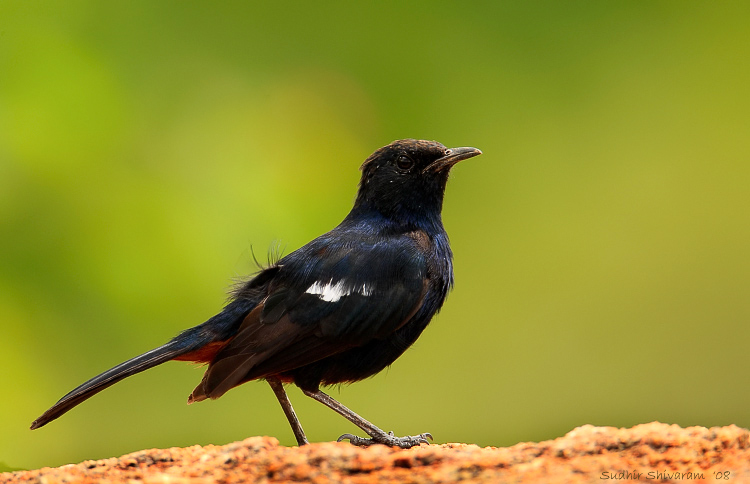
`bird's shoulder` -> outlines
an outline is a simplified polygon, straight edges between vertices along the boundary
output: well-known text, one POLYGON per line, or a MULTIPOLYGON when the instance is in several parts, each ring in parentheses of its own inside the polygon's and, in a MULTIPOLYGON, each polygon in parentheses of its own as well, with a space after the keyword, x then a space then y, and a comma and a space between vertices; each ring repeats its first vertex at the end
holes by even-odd
POLYGON ((406 277, 419 276, 433 252, 431 239, 426 233, 419 231, 396 233, 381 233, 357 228, 347 227, 329 232, 315 239, 308 244, 280 260, 280 276, 309 279, 328 275, 336 279, 345 277, 372 280, 397 275, 406 277))
POLYGON ((277 264, 264 270, 241 289, 236 296, 257 298, 262 306, 258 319, 266 325, 286 317, 298 325, 322 324, 325 331, 325 321, 336 321, 336 334, 347 330, 347 319, 361 327, 363 318, 380 320, 380 324, 373 322, 372 329, 379 326, 383 328, 401 324, 406 316, 419 305, 429 287, 431 272, 443 256, 438 255, 442 239, 419 229, 399 231, 377 230, 365 224, 343 224, 279 260, 277 264), (382 324, 391 319, 403 319, 389 324, 382 324))

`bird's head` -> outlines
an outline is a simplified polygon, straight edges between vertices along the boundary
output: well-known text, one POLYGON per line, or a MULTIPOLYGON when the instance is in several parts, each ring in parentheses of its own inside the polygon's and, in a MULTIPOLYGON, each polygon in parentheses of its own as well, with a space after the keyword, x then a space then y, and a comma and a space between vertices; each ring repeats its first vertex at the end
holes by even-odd
POLYGON ((459 161, 481 154, 480 150, 471 147, 449 148, 435 141, 405 139, 395 141, 388 145, 375 151, 361 166, 362 175, 354 210, 375 210, 395 222, 412 223, 423 217, 440 217, 444 192, 451 168, 459 161))

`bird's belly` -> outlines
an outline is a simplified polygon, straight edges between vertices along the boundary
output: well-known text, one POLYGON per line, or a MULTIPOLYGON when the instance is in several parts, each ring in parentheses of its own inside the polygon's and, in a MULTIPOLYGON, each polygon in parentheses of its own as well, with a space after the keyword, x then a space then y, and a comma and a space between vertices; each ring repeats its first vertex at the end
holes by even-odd
POLYGON ((282 378, 292 379, 297 386, 304 389, 314 391, 321 385, 331 385, 355 382, 373 376, 390 365, 398 358, 414 343, 431 319, 432 313, 427 317, 416 317, 397 331, 383 339, 375 339, 364 345, 352 348, 282 374, 282 378))

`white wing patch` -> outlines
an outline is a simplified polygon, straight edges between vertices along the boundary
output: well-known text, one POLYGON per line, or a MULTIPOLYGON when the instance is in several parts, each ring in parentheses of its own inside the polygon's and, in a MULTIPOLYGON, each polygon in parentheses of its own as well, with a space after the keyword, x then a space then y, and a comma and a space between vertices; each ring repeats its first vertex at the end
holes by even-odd
POLYGON ((373 292, 372 288, 366 284, 354 287, 346 287, 345 280, 340 280, 335 284, 333 284, 333 278, 326 283, 324 283, 317 281, 307 288, 306 293, 320 296, 321 300, 328 302, 337 302, 342 297, 347 296, 353 293, 357 293, 366 296, 370 296, 373 292))

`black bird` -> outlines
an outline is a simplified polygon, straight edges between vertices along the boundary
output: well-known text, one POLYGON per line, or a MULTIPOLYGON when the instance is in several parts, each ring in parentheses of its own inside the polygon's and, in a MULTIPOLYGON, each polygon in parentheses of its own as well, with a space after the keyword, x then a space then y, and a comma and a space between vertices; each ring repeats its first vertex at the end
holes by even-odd
POLYGON ((449 149, 437 142, 407 139, 394 142, 374 152, 361 166, 362 175, 353 209, 337 227, 269 266, 239 287, 221 312, 202 324, 184 331, 166 344, 116 366, 72 390, 30 425, 32 430, 41 427, 102 390, 124 378, 171 360, 209 363, 202 380, 189 396, 188 403, 217 398, 232 388, 251 380, 264 379, 269 383, 289 420, 299 446, 308 442, 282 384, 295 383, 304 394, 335 410, 369 435, 368 439, 344 433, 339 439, 358 445, 383 444, 407 448, 427 441, 431 434, 401 437, 383 431, 321 391, 319 386, 359 381, 383 370, 412 345, 441 307, 453 283, 452 254, 441 217, 444 192, 451 168, 459 161, 481 154, 479 149, 468 147, 449 149))

